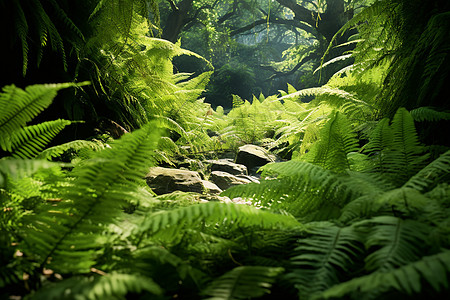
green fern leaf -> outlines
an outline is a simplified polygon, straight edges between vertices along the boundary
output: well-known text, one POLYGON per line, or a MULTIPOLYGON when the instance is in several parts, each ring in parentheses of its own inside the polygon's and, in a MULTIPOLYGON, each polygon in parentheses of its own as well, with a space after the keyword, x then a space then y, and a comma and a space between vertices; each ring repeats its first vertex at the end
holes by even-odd
POLYGON ((127 293, 139 293, 148 292, 153 295, 161 295, 163 290, 150 278, 135 274, 129 274, 111 273, 103 276, 91 277, 73 277, 56 283, 52 283, 31 296, 32 299, 52 300, 67 299, 86 300, 109 299, 126 299, 127 293))
POLYGON ((15 132, 10 136, 11 142, 11 148, 6 150, 13 152, 13 156, 24 158, 34 158, 39 152, 43 150, 48 143, 62 130, 73 122, 65 120, 59 120, 45 122, 37 125, 29 126, 15 132))
POLYGON ((18 88, 13 85, 5 86, 0 94, 0 147, 3 149, 11 149, 11 135, 16 131, 23 127, 37 115, 51 104, 58 91, 65 88, 88 84, 85 82, 80 84, 66 83, 59 84, 37 85, 28 86, 25 90, 18 88))
POLYGON ((448 277, 450 273, 450 251, 445 251, 438 254, 424 257, 420 260, 400 267, 387 272, 377 272, 364 276, 356 278, 338 285, 334 286, 322 293, 321 298, 325 299, 336 298, 342 298, 350 294, 355 298, 362 298, 369 293, 374 293, 380 299, 385 295, 401 297, 414 296, 427 295, 430 289, 439 292, 448 293, 449 286, 448 277))
POLYGON ((343 182, 344 175, 339 175, 315 165, 305 162, 292 160, 288 162, 268 164, 262 168, 263 172, 262 176, 277 176, 277 179, 262 180, 260 184, 252 183, 233 187, 226 190, 221 194, 231 198, 240 197, 247 199, 252 200, 255 205, 285 210, 298 217, 320 218, 335 217, 339 214, 340 209, 346 202, 351 200, 359 191, 350 190, 343 182))
POLYGON ((397 186, 404 184, 407 180, 424 166, 424 161, 428 160, 429 154, 423 154, 425 149, 419 142, 413 119, 406 109, 400 108, 395 115, 390 127, 387 119, 382 119, 370 135, 370 142, 364 147, 364 151, 373 155, 373 165, 372 172, 376 172, 388 177, 397 186))
POLYGON ((202 204, 188 206, 166 211, 160 211, 147 215, 136 231, 141 234, 155 234, 167 240, 174 239, 173 233, 189 227, 203 223, 213 223, 222 222, 225 224, 231 224, 242 227, 250 227, 254 226, 266 229, 283 227, 288 228, 298 228, 303 226, 291 216, 277 214, 244 205, 217 203, 210 202, 202 204))
POLYGON ((396 174, 403 182, 423 167, 423 163, 428 157, 428 155, 422 155, 424 152, 424 148, 420 145, 419 141, 412 117, 406 109, 400 108, 395 115, 392 122, 393 138, 392 151, 390 154, 390 165, 391 173, 396 174))
POLYGON ((307 161, 333 171, 340 172, 351 168, 351 163, 348 156, 351 152, 358 152, 358 140, 356 139, 356 135, 353 131, 344 115, 336 112, 324 126, 321 131, 319 140, 303 158, 307 161))
POLYGON ((58 164, 42 160, 28 160, 12 158, 9 157, 0 159, 0 187, 4 187, 5 182, 7 177, 11 177, 12 179, 16 180, 23 177, 30 176, 38 170, 42 168, 51 168, 58 164))
POLYGON ((365 258, 366 268, 369 272, 376 271, 385 272, 418 260, 421 256, 425 244, 431 228, 425 224, 410 220, 404 220, 399 218, 388 216, 380 216, 364 221, 360 222, 354 225, 358 230, 362 229, 364 233, 368 235, 365 242, 366 247, 371 253, 365 258))
POLYGON ((37 258, 41 267, 47 266, 62 273, 72 272, 74 273, 87 272, 94 263, 95 257, 102 253, 98 246, 108 241, 108 236, 101 234, 107 225, 118 221, 123 215, 123 208, 128 201, 136 197, 132 194, 139 191, 139 185, 149 166, 153 165, 152 153, 156 149, 159 133, 151 123, 141 129, 126 135, 112 144, 112 148, 97 152, 93 159, 77 166, 71 173, 76 179, 68 185, 61 196, 61 200, 57 205, 44 208, 38 214, 29 217, 29 228, 25 229, 25 241, 37 258))
POLYGON ((362 237, 351 227, 340 228, 330 223, 325 222, 321 223, 312 224, 309 230, 309 236, 298 240, 298 246, 295 250, 294 254, 291 258, 291 262, 294 269, 287 275, 297 288, 300 299, 309 299, 313 298, 323 291, 338 283, 344 276, 349 274, 354 270, 355 262, 363 252, 362 237))
POLYGON ((426 192, 432 189, 437 185, 444 182, 448 182, 450 171, 450 150, 441 155, 435 160, 429 164, 412 177, 405 183, 403 187, 413 188, 421 192, 426 192))
POLYGON ((271 285, 275 281, 277 276, 285 270, 282 268, 278 268, 258 266, 241 266, 235 268, 213 281, 202 293, 203 294, 211 297, 206 299, 216 300, 246 299, 256 297, 260 297, 270 292, 271 285))
POLYGON ((51 147, 46 149, 38 154, 36 158, 41 159, 51 160, 53 158, 61 156, 65 152, 69 150, 80 151, 84 149, 88 149, 94 151, 99 151, 106 148, 104 145, 98 142, 92 141, 79 140, 75 140, 67 143, 51 147))
POLYGON ((450 112, 437 110, 436 108, 430 107, 420 107, 410 111, 411 115, 415 121, 421 122, 424 121, 431 121, 433 122, 443 120, 450 120, 450 112))
POLYGON ((27 20, 24 12, 19 2, 20 1, 13 1, 15 8, 14 13, 17 13, 17 17, 16 15, 14 25, 16 28, 16 32, 22 44, 22 75, 25 76, 27 71, 28 63, 28 55, 29 49, 27 39, 29 30, 27 20))

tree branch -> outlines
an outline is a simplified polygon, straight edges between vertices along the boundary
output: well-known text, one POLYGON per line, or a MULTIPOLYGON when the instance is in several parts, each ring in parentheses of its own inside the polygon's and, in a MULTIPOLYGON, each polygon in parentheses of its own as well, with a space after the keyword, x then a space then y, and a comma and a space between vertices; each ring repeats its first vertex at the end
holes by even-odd
POLYGON ((306 23, 313 27, 315 26, 316 21, 317 17, 317 13, 309 10, 297 4, 297 2, 292 0, 276 0, 277 2, 293 11, 295 15, 294 19, 305 22, 306 23))
POLYGON ((172 0, 167 0, 169 3, 172 9, 172 11, 176 11, 179 10, 174 1, 172 0))
POLYGON ((218 23, 221 24, 227 20, 236 13, 238 5, 238 0, 235 0, 233 4, 233 6, 232 10, 227 13, 218 19, 218 23))
MULTIPOLYGON (((309 26, 306 24, 299 22, 295 20, 289 20, 283 19, 276 18, 272 19, 269 19, 269 23, 275 24, 279 24, 292 26, 296 28, 298 28, 314 35, 317 35, 317 33, 313 27, 309 26)), ((235 30, 230 33, 230 36, 234 36, 245 32, 250 30, 259 25, 267 24, 267 20, 265 17, 264 19, 260 19, 253 22, 252 23, 240 28, 235 30)))
POLYGON ((307 62, 309 61, 320 57, 321 56, 314 52, 312 52, 301 60, 294 68, 289 71, 285 72, 277 72, 269 77, 266 81, 272 80, 273 79, 291 75, 295 73, 299 68, 307 62))

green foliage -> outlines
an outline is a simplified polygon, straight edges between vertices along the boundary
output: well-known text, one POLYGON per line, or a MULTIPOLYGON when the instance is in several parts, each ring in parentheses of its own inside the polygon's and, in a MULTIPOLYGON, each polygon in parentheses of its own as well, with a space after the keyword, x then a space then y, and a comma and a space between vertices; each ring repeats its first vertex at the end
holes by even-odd
MULTIPOLYGON (((411 6, 400 0, 378 1, 348 23, 341 31, 356 27, 359 32, 341 47, 356 43, 354 65, 336 73, 325 86, 297 91, 291 84, 280 96, 254 96, 251 103, 234 95, 233 108, 226 115, 220 106, 215 111, 199 99, 209 80, 210 72, 199 74, 174 73, 172 59, 179 55, 190 55, 204 62, 202 58, 176 44, 151 36, 159 31, 156 2, 126 1, 93 1, 90 21, 100 25, 88 39, 79 73, 88 64, 97 94, 82 89, 82 97, 90 97, 94 107, 109 107, 130 132, 113 142, 75 140, 43 151, 50 139, 70 121, 59 120, 27 125, 51 103, 58 90, 75 84, 33 85, 23 90, 12 85, 5 87, 0 95, 0 147, 14 156, 0 159, 0 298, 77 299, 181 298, 240 299, 337 299, 447 298, 449 293, 448 278, 450 262, 450 151, 444 147, 433 157, 416 129, 414 120, 422 122, 418 127, 433 121, 448 119, 446 108, 440 105, 443 81, 438 75, 447 73, 447 43, 444 39, 448 16, 442 1, 432 11, 430 4, 411 1, 411 6), (143 179, 149 168, 163 161, 173 165, 172 156, 226 149, 251 141, 292 155, 293 160, 262 166, 261 182, 229 188, 222 195, 244 198, 251 205, 219 202, 198 203, 201 195, 179 192, 156 197, 143 179), (417 28, 412 25, 411 11, 418 8, 425 8, 418 16, 417 28), (409 91, 415 91, 417 103, 407 103, 409 91), (70 163, 52 163, 47 160, 63 159, 66 154, 70 163), (418 49, 411 51, 411 41, 415 37, 418 49), (316 97, 308 103, 299 102, 306 96, 316 97), (146 20, 150 8, 154 25, 146 20), (411 114, 401 104, 416 108, 411 114), (160 128, 166 128, 169 136, 162 136, 160 128), (431 88, 433 80, 437 83, 435 92, 431 88)), ((38 31, 51 36, 51 43, 59 53, 57 33, 64 40, 66 36, 41 26, 50 26, 41 10, 36 10, 38 31)), ((28 48, 30 22, 17 20, 18 40, 28 48)), ((49 1, 72 32, 78 30, 56 1, 49 1)), ((23 2, 13 1, 15 5, 24 11, 23 2)), ((350 56, 346 53, 329 64, 350 56)), ((249 12, 256 12, 254 6, 248 5, 249 12)), ((317 11, 325 8, 320 0, 317 11)))
POLYGON ((240 266, 242 267, 237 267, 213 281, 203 292, 204 294, 212 297, 206 299, 247 299, 250 297, 259 297, 267 293, 270 293, 270 289, 271 285, 274 281, 276 276, 283 272, 283 268, 276 268, 257 266, 240 266))
POLYGON ((449 252, 445 251, 435 255, 423 257, 421 260, 408 264, 402 266, 389 272, 372 273, 372 274, 357 278, 333 287, 323 293, 323 299, 336 298, 340 298, 351 293, 356 297, 366 295, 369 293, 375 293, 374 298, 381 298, 386 295, 413 296, 428 287, 437 292, 445 292, 448 288, 448 283, 446 279, 449 272, 449 252))
POLYGON ((12 85, 4 87, 3 91, 0 95, 0 146, 2 150, 10 152, 19 157, 28 158, 35 157, 37 153, 44 149, 51 139, 65 127, 72 122, 64 120, 52 121, 26 127, 24 126, 51 104, 58 91, 65 88, 78 86, 79 85, 68 83, 64 84, 42 85, 36 85, 30 86, 23 90, 12 85))
POLYGON ((95 250, 97 242, 107 243, 107 237, 101 235, 105 225, 120 216, 128 198, 137 192, 138 182, 151 162, 150 154, 156 147, 158 134, 152 126, 149 125, 131 135, 124 136, 113 148, 102 151, 101 159, 94 156, 91 161, 72 170, 75 178, 72 184, 68 185, 67 191, 61 193, 62 200, 57 207, 48 207, 42 210, 40 214, 30 217, 28 221, 30 225, 25 237, 25 243, 32 249, 41 268, 49 264, 52 269, 65 273, 86 273, 95 262, 95 257, 100 254, 95 250), (70 259, 64 255, 72 248, 72 255, 70 259), (128 186, 135 183, 134 187, 128 186), (72 207, 75 202, 77 207, 72 207), (54 219, 57 215, 59 219, 54 219), (51 257, 51 261, 47 260, 51 257))
POLYGON ((57 52, 60 56, 63 68, 66 72, 68 67, 67 56, 67 52, 74 51, 79 55, 85 39, 84 35, 79 28, 67 14, 63 1, 52 0, 48 1, 44 0, 31 0, 27 1, 13 0, 6 3, 2 4, 2 14, 1 18, 7 20, 12 19, 15 34, 6 36, 12 40, 7 40, 7 47, 12 47, 19 41, 22 54, 22 75, 26 76, 30 58, 39 67, 43 57, 45 48, 50 46, 52 51, 57 52), (31 41, 35 42, 29 43, 31 41))
POLYGON ((344 170, 351 169, 351 163, 349 156, 352 152, 356 152, 358 149, 358 141, 349 124, 344 115, 343 115, 338 112, 337 111, 323 127, 318 142, 314 144, 308 154, 304 155, 306 161, 310 161, 314 164, 330 170, 338 172, 344 170))
POLYGON ((351 227, 340 228, 330 223, 319 223, 311 225, 308 231, 309 236, 299 240, 290 261, 295 268, 288 275, 298 291, 299 298, 315 298, 319 292, 326 290, 340 281, 345 274, 349 274, 357 269, 357 265, 358 257, 363 254, 362 237, 351 227))
POLYGON ((162 294, 161 288, 149 278, 142 276, 116 273, 93 277, 74 277, 57 283, 53 283, 34 294, 29 298, 34 299, 61 299, 62 296, 66 299, 81 299, 86 300, 103 299, 107 298, 112 299, 124 299, 128 293, 143 293, 144 291, 154 295, 158 295, 162 294))

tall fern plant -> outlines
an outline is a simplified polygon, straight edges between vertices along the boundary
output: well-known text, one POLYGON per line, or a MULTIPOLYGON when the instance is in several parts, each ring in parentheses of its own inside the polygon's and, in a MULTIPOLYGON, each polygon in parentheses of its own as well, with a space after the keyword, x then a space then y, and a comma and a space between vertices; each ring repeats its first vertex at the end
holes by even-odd
POLYGON ((381 121, 371 134, 369 142, 363 149, 365 154, 358 152, 357 141, 348 124, 339 120, 345 116, 334 115, 322 129, 321 138, 301 160, 270 164, 262 168, 263 176, 270 176, 259 184, 231 188, 222 194, 232 197, 243 197, 263 208, 286 211, 303 220, 306 230, 298 240, 292 254, 288 255, 291 265, 287 267, 284 279, 294 285, 300 297, 307 299, 350 298, 384 299, 388 294, 400 297, 431 295, 438 297, 449 294, 449 287, 441 278, 450 274, 448 234, 449 230, 448 191, 450 175, 450 151, 431 162, 423 146, 419 144, 411 115, 404 109, 399 109, 390 125, 388 120, 381 121))

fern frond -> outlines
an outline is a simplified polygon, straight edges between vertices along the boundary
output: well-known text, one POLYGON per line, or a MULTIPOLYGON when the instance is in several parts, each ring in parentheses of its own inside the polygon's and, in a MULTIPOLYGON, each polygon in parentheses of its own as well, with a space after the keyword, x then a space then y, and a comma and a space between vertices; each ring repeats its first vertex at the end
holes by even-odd
POLYGON ((18 88, 13 85, 5 86, 0 94, 0 147, 3 149, 9 149, 11 134, 23 127, 37 115, 51 104, 58 91, 65 88, 89 84, 86 81, 80 84, 68 83, 55 84, 37 85, 28 86, 25 90, 18 88))
POLYGON ((426 155, 421 156, 424 152, 424 147, 420 144, 413 120, 411 116, 407 110, 403 108, 400 108, 395 115, 392 122, 393 138, 391 162, 392 165, 390 167, 393 173, 399 176, 404 180, 410 177, 422 168, 424 161, 429 157, 426 155))
POLYGON ((62 273, 71 272, 75 273, 87 272, 94 263, 95 257, 101 253, 99 246, 108 240, 108 235, 101 235, 107 225, 118 221, 123 213, 123 208, 130 200, 135 198, 133 193, 139 191, 139 185, 148 168, 153 163, 152 154, 156 148, 159 135, 159 131, 149 124, 139 130, 125 135, 114 143, 112 147, 96 153, 92 160, 78 166, 71 173, 76 179, 65 188, 65 192, 61 193, 61 201, 56 205, 45 208, 40 213, 30 217, 29 224, 26 230, 25 242, 32 249, 41 267, 47 266, 62 273))
POLYGON ((367 236, 365 243, 366 247, 370 253, 365 259, 366 265, 366 270, 371 271, 385 272, 418 260, 422 256, 428 235, 431 229, 428 225, 411 220, 405 220, 390 216, 381 216, 360 222, 354 225, 358 230, 362 229, 367 236))
MULTIPOLYGON (((52 20, 48 15, 40 1, 31 1, 30 3, 31 9, 33 13, 39 21, 38 20, 39 26, 43 27, 45 32, 44 35, 41 35, 41 48, 46 45, 47 37, 47 33, 50 38, 51 46, 53 51, 59 51, 62 57, 62 61, 64 70, 67 71, 67 63, 63 40, 52 20)), ((41 50, 38 54, 37 60, 37 64, 39 67, 42 57, 43 51, 41 50)))
POLYGON ((419 142, 413 119, 406 109, 400 108, 395 115, 390 127, 388 120, 384 119, 379 122, 377 126, 371 133, 369 137, 369 143, 363 147, 365 152, 373 155, 373 166, 370 171, 379 173, 389 177, 392 182, 398 186, 403 184, 413 175, 422 168, 424 163, 428 158, 430 154, 424 154, 425 149, 419 142))
MULTIPOLYGON (((313 74, 329 65, 333 64, 333 63, 345 60, 351 58, 353 54, 345 54, 340 56, 339 56, 332 59, 324 63, 320 66, 314 70, 313 74)), ((356 43, 354 42, 349 42, 352 43, 356 43)), ((340 45, 343 46, 344 44, 340 45)))
POLYGON ((22 75, 25 77, 28 66, 28 55, 29 49, 27 40, 29 27, 27 21, 25 14, 19 2, 20 1, 12 1, 15 6, 14 13, 16 13, 14 25, 16 28, 16 32, 21 42, 22 46, 22 75))
POLYGON ((450 251, 444 251, 438 254, 424 257, 420 260, 400 267, 387 272, 376 272, 365 276, 359 277, 332 287, 321 294, 321 299, 341 298, 351 294, 355 298, 362 298, 369 293, 375 294, 380 298, 388 294, 392 297, 393 295, 405 297, 425 295, 429 294, 429 290, 443 293, 448 295, 449 286, 448 279, 450 272, 450 251))
POLYGON ((440 183, 448 182, 450 171, 450 150, 440 155, 437 159, 433 161, 409 179, 402 187, 413 188, 421 192, 426 192, 430 190, 440 183))
POLYGON ((278 268, 258 266, 241 266, 235 268, 213 281, 202 293, 203 294, 211 297, 205 299, 216 300, 247 299, 254 297, 260 297, 270 292, 271 285, 275 281, 277 276, 285 270, 282 268, 278 268))
POLYGON ((94 151, 99 151, 106 148, 104 145, 98 142, 92 141, 79 140, 75 140, 67 143, 51 147, 46 149, 38 154, 36 158, 41 159, 51 160, 53 158, 61 156, 65 152, 69 150, 78 151, 85 149, 88 149, 94 151))
POLYGON ((342 179, 346 175, 339 175, 315 165, 305 162, 292 160, 288 162, 268 164, 262 168, 263 172, 263 177, 267 175, 279 177, 276 179, 262 180, 260 184, 254 183, 232 187, 223 192, 222 194, 231 198, 237 197, 241 197, 252 200, 255 205, 259 206, 285 210, 299 217, 318 218, 318 219, 336 216, 343 205, 355 196, 359 194, 358 190, 354 191, 347 188, 342 179))
POLYGON ((410 111, 411 115, 415 121, 421 122, 424 121, 431 121, 433 122, 443 120, 450 120, 450 112, 437 110, 436 108, 430 107, 420 107, 410 111))
POLYGON ((61 19, 67 27, 71 29, 82 41, 85 41, 85 38, 83 34, 80 30, 74 23, 67 15, 66 13, 57 2, 56 0, 50 0, 51 5, 53 6, 57 13, 57 17, 61 19))
POLYGON ((333 43, 341 36, 347 31, 372 18, 380 14, 384 10, 386 10, 389 3, 385 3, 388 1, 378 1, 363 9, 364 10, 357 14, 336 32, 329 44, 322 58, 322 64, 325 57, 333 47, 333 43))
POLYGON ((80 277, 74 277, 55 283, 50 284, 32 295, 32 299, 52 300, 67 299, 89 300, 106 299, 124 299, 130 293, 140 293, 147 292, 153 295, 161 295, 163 291, 151 278, 146 277, 136 274, 128 274, 113 273, 102 276, 80 277))
POLYGON ((142 234, 158 234, 169 240, 175 238, 170 233, 178 232, 184 228, 192 227, 194 224, 223 222, 227 224, 239 225, 241 227, 250 227, 255 226, 261 228, 278 228, 282 226, 286 228, 297 228, 303 226, 291 216, 276 214, 245 205, 229 204, 209 202, 210 203, 199 204, 166 211, 162 211, 148 214, 139 227, 138 231, 142 234), (168 231, 169 233, 163 231, 168 231))
POLYGON ((291 262, 294 269, 287 275, 297 288, 300 299, 309 299, 313 298, 323 291, 338 283, 352 272, 356 266, 355 262, 364 251, 362 241, 362 237, 351 227, 340 228, 330 223, 325 222, 321 223, 312 224, 309 230, 309 237, 298 239, 298 246, 295 250, 294 254, 291 258, 291 262))
POLYGON ((282 100, 292 98, 302 97, 309 96, 314 96, 329 95, 338 97, 354 103, 369 106, 367 103, 358 99, 352 94, 343 90, 338 89, 327 86, 323 86, 321 87, 304 89, 284 96, 277 99, 282 100))
POLYGON ((352 152, 358 152, 358 140, 356 139, 356 135, 353 131, 344 115, 336 112, 324 126, 321 130, 319 140, 303 158, 307 161, 333 171, 340 172, 352 168, 348 155, 352 152))
POLYGON ((13 133, 10 137, 11 146, 7 150, 13 152, 13 156, 24 158, 34 158, 59 132, 72 123, 71 121, 63 120, 59 119, 59 120, 50 121, 26 127, 13 133))
POLYGON ((392 146, 393 140, 393 134, 392 129, 389 125, 389 120, 386 118, 379 121, 374 129, 370 134, 369 138, 369 142, 363 147, 364 153, 374 154, 372 159, 373 165, 372 169, 376 172, 382 174, 387 173, 389 170, 386 162, 388 154, 386 154, 392 146))
POLYGON ((22 177, 30 176, 38 170, 42 168, 51 168, 58 164, 47 161, 34 159, 32 160, 20 159, 7 157, 0 159, 0 187, 3 187, 3 185, 6 181, 6 177, 9 176, 13 179, 17 180, 22 177))

